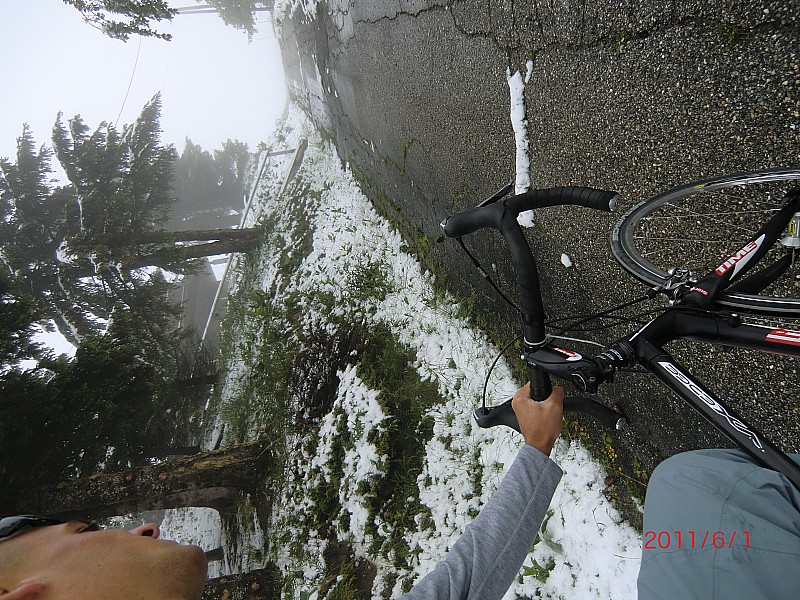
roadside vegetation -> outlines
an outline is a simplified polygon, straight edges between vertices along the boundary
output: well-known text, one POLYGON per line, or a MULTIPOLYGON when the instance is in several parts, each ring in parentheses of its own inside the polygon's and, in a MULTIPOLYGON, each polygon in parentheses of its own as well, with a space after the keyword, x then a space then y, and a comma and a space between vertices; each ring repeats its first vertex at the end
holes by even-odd
MULTIPOLYGON (((241 567, 269 566, 280 573, 284 598, 333 599, 397 597, 432 566, 492 494, 516 453, 517 442, 509 432, 475 430, 470 414, 479 401, 486 371, 496 349, 478 326, 468 303, 457 303, 437 278, 419 268, 418 257, 369 205, 323 141, 316 140, 310 144, 302 169, 280 197, 275 197, 282 170, 267 173, 252 220, 264 234, 259 248, 238 258, 220 343, 224 374, 206 413, 207 439, 218 437, 224 423, 223 445, 259 438, 269 440, 276 462, 264 477, 262 494, 243 503, 240 513, 251 511, 265 539, 257 544, 240 543, 241 567)), ((520 597, 529 596, 538 585, 560 586, 551 571, 570 549, 561 546, 556 533, 544 530, 517 585, 520 597)), ((503 360, 491 377, 490 392, 506 398, 519 383, 503 360)), ((569 505, 580 500, 581 492, 569 486, 565 492, 569 505)), ((289 128, 276 134, 291 144, 297 133, 289 128)), ((553 526, 564 526, 562 509, 554 508, 553 526)))
MULTIPOLYGON (((408 529, 426 525, 425 508, 420 504, 417 480, 422 471, 426 444, 432 435, 433 419, 428 412, 443 401, 434 382, 422 380, 412 367, 416 353, 399 341, 386 323, 374 318, 374 306, 393 291, 387 262, 358 256, 340 281, 326 278, 326 289, 298 287, 297 277, 314 244, 314 223, 321 195, 301 178, 259 218, 264 237, 260 250, 242 256, 237 267, 239 278, 229 298, 221 345, 222 363, 227 365, 226 381, 212 404, 220 421, 225 423, 225 445, 267 435, 280 450, 273 480, 264 482, 264 487, 305 505, 292 511, 277 511, 269 525, 272 560, 285 550, 302 580, 304 564, 309 560, 308 541, 315 539, 324 545, 318 593, 326 598, 355 598, 372 588, 376 570, 362 559, 356 559, 353 546, 357 541, 346 534, 355 518, 363 520, 361 526, 369 542, 368 552, 400 569, 409 570, 411 551, 402 534, 408 529), (372 396, 374 414, 368 415, 360 404, 341 397, 340 384, 344 373, 372 396), (372 449, 375 459, 368 477, 351 472, 352 462, 367 449, 372 449), (345 496, 357 496, 356 509, 351 511, 345 496)), ((286 576, 284 586, 288 595, 294 595, 295 579, 286 576)), ((386 581, 387 592, 392 590, 395 581, 386 581)))

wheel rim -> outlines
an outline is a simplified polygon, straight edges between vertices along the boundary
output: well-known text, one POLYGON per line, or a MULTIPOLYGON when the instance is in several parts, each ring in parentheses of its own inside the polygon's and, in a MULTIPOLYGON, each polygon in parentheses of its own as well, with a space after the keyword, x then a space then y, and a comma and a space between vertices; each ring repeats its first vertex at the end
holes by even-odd
MULTIPOLYGON (((637 278, 651 285, 659 285, 668 280, 670 268, 685 269, 696 279, 710 272, 744 245, 777 208, 787 189, 800 185, 800 166, 750 173, 743 173, 701 181, 670 190, 636 205, 622 217, 612 233, 612 251, 622 266, 637 278)), ((800 309, 800 254, 795 248, 795 264, 777 282, 759 294, 721 293, 716 302, 723 306, 773 314, 798 314, 800 309)), ((754 272, 791 250, 777 244, 755 267, 754 272)))

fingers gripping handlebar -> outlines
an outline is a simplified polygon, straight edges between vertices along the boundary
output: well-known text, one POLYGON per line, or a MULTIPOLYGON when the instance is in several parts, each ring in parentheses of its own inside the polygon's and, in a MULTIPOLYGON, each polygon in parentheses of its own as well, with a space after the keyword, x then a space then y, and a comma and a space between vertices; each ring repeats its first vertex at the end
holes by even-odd
MULTIPOLYGON (((578 412, 586 414, 594 418, 605 428, 609 430, 619 430, 624 427, 625 419, 624 415, 614 411, 602 404, 586 397, 566 397, 563 402, 564 412, 578 412)), ((480 427, 485 428, 504 425, 520 432, 518 421, 512 407, 512 398, 501 404, 493 407, 480 407, 473 413, 477 423, 480 427)))
MULTIPOLYGON (((519 301, 523 325, 525 353, 531 353, 545 344, 544 313, 538 274, 533 256, 517 219, 521 212, 538 208, 560 205, 573 205, 606 211, 614 211, 621 197, 617 193, 582 187, 560 187, 531 191, 510 197, 501 202, 496 202, 503 194, 498 194, 478 207, 446 218, 441 224, 444 237, 459 238, 483 228, 494 228, 501 232, 506 241, 516 270, 519 293, 519 301)), ((475 412, 475 416, 480 426, 507 425, 518 430, 516 418, 509 401, 493 408, 482 408, 475 412)), ((531 384, 531 397, 535 400, 543 400, 549 396, 552 389, 549 377, 545 371, 529 362, 529 373, 531 384)), ((597 412, 592 405, 603 406, 584 398, 577 402, 567 398, 564 410, 572 409, 590 413, 597 412)))

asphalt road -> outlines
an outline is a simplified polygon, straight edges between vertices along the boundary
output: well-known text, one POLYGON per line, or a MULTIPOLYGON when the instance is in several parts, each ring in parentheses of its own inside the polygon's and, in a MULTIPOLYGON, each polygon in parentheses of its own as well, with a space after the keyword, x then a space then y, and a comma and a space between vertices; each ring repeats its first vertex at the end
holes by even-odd
MULTIPOLYGON (((318 3, 316 15, 295 14, 283 22, 282 45, 291 92, 328 134, 377 207, 396 223, 422 259, 446 276, 450 288, 473 299, 501 337, 516 335, 517 321, 453 244, 431 245, 443 216, 467 208, 514 178, 515 142, 509 114, 508 72, 530 72, 525 91, 532 186, 584 185, 621 191, 626 208, 658 191, 686 182, 728 172, 800 163, 800 2, 657 1, 537 2, 530 0, 402 1, 348 2, 332 0, 318 3)), ((616 264, 607 246, 615 217, 560 207, 541 212, 530 238, 540 266, 550 317, 596 310, 632 297, 641 290, 616 264), (575 265, 567 270, 559 260, 562 253, 568 253, 575 265)), ((786 451, 800 452, 800 362, 739 352, 715 351, 682 343, 671 346, 680 360, 786 451)), ((607 391, 606 400, 618 402, 634 422, 619 442, 648 469, 682 449, 729 445, 676 399, 641 375, 624 375, 607 391)), ((482 232, 469 242, 484 264, 495 265, 499 282, 513 291, 513 279, 501 240, 482 232)))

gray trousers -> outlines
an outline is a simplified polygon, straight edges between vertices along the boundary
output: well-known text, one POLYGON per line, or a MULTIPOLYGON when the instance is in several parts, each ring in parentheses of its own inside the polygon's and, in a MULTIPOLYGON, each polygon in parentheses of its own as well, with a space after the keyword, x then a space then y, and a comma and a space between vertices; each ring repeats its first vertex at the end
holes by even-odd
MULTIPOLYGON (((800 599, 800 492, 782 475, 757 465, 743 452, 736 450, 703 450, 676 455, 661 463, 653 473, 647 489, 644 518, 642 562, 638 579, 639 599, 703 599, 800 599)), ((789 455, 794 461, 800 463, 800 455, 789 455)))

